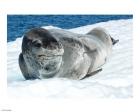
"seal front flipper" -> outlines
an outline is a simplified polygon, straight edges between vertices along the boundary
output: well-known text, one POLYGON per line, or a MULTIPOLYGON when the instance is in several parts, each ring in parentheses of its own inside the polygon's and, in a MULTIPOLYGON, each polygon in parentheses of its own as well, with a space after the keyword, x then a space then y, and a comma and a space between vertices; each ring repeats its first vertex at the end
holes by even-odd
POLYGON ((23 55, 24 54, 20 53, 19 58, 18 62, 19 60, 19 66, 21 71, 23 75, 26 80, 31 80, 36 79, 38 78, 34 75, 32 73, 32 76, 30 72, 29 74, 29 71, 23 57, 23 55))
POLYGON ((92 50, 89 50, 85 53, 90 57, 91 61, 90 66, 88 70, 88 74, 92 73, 94 70, 94 65, 97 55, 97 49, 96 48, 92 50))
POLYGON ((82 80, 90 77, 102 71, 102 68, 99 69, 91 73, 86 75, 86 76, 79 80, 82 80))

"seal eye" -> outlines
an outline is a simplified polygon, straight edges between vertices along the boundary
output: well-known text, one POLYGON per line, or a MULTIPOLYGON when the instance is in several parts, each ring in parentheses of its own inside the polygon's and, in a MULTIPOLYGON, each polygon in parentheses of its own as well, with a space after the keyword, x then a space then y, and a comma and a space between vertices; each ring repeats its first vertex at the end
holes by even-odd
POLYGON ((42 47, 41 46, 41 43, 39 41, 35 40, 34 42, 33 40, 33 45, 38 48, 42 47))
POLYGON ((41 47, 41 44, 39 43, 34 44, 35 47, 41 47))

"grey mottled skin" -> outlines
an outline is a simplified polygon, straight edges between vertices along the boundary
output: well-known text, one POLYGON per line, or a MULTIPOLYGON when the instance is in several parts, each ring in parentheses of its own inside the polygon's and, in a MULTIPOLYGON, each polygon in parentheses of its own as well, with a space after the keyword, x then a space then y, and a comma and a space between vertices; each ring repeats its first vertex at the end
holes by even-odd
POLYGON ((114 40, 107 32, 107 31, 101 28, 96 28, 92 30, 88 33, 84 35, 80 34, 78 34, 63 30, 59 29, 51 29, 35 28, 33 29, 32 29, 24 35, 22 45, 22 52, 19 56, 19 65, 22 73, 26 80, 27 79, 38 79, 56 77, 64 77, 72 79, 82 79, 85 77, 95 73, 101 70, 101 67, 105 62, 112 49, 112 45, 113 45, 119 40, 114 40))

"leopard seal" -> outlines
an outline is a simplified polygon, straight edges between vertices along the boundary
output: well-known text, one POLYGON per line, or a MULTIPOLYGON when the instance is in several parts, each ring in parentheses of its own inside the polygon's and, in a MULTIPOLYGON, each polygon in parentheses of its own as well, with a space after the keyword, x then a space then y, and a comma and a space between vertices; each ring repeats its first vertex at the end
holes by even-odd
POLYGON ((19 56, 19 66, 21 71, 26 80, 41 79, 55 77, 63 77, 73 79, 82 79, 90 74, 96 73, 96 72, 101 70, 102 65, 106 62, 107 57, 108 57, 112 50, 112 46, 119 41, 114 39, 113 39, 105 29, 101 28, 95 28, 86 34, 78 34, 68 31, 61 29, 51 29, 37 28, 33 28, 24 34, 22 42, 22 51, 19 56))

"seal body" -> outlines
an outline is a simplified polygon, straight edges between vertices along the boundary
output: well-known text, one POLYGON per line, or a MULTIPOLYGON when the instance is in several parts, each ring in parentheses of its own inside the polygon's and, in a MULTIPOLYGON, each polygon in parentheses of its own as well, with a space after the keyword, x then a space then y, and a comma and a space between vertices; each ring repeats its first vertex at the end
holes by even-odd
POLYGON ((51 29, 36 28, 32 29, 24 35, 22 43, 22 52, 19 56, 19 65, 22 73, 26 80, 27 79, 38 79, 56 77, 64 77, 72 79, 81 79, 85 77, 86 75, 91 74, 101 69, 101 67, 105 62, 110 53, 111 53, 113 42, 116 42, 108 33, 107 31, 101 28, 95 28, 88 33, 83 35, 84 34, 78 34, 67 31, 60 29, 51 29))

